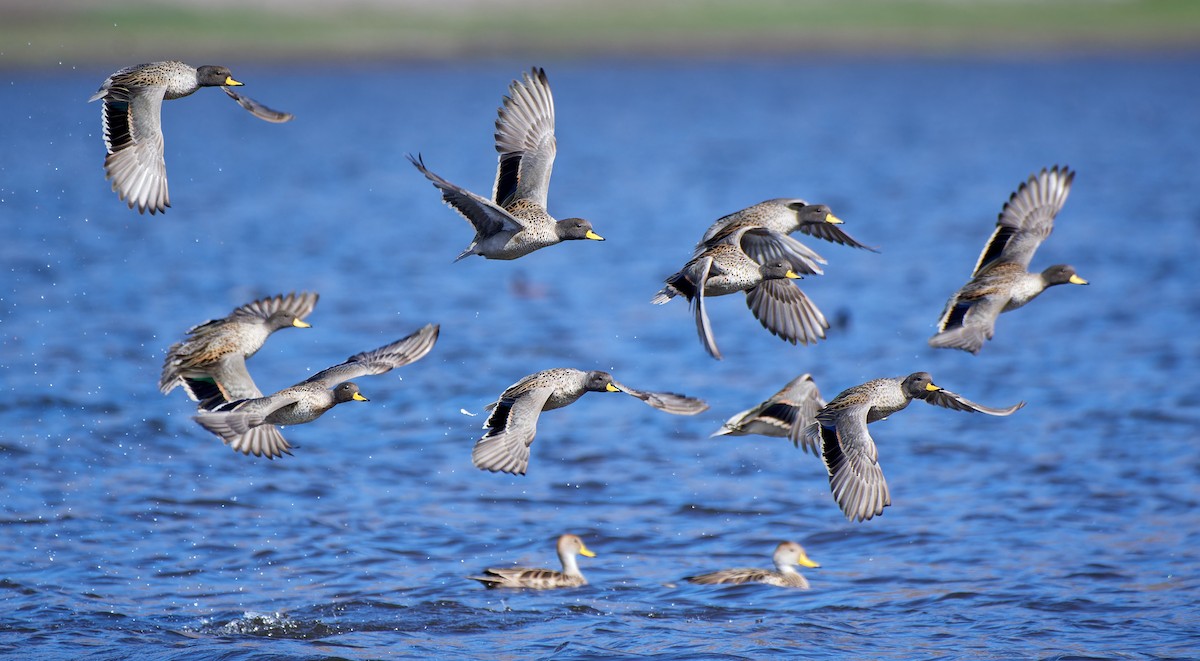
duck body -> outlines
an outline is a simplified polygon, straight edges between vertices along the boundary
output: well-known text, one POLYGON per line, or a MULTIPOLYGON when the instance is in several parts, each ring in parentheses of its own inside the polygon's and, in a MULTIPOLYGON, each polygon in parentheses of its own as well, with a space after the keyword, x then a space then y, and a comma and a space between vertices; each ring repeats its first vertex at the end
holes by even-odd
POLYGON ((939 320, 937 332, 928 342, 931 347, 958 349, 978 354, 985 342, 994 337, 995 324, 1000 314, 1023 307, 1050 287, 1065 284, 1088 285, 1069 264, 1056 264, 1040 272, 1028 272, 1028 267, 1037 249, 1053 230, 1054 219, 1066 201, 1075 173, 1068 168, 1056 166, 1033 175, 1013 193, 1001 212, 996 229, 981 253, 970 280, 949 298, 939 320))
POLYGON ((729 418, 713 436, 726 435, 740 436, 745 435, 758 435, 789 438, 798 447, 804 430, 814 421, 817 413, 825 404, 811 375, 806 373, 795 378, 767 400, 755 407, 741 412, 729 418))
POLYGON ((827 468, 832 496, 845 516, 851 520, 864 521, 880 514, 891 504, 889 489, 878 460, 878 449, 868 430, 868 425, 886 418, 906 408, 914 398, 937 406, 967 412, 977 412, 995 416, 1007 416, 1024 406, 1024 401, 1004 409, 983 406, 934 384, 928 372, 916 372, 904 377, 875 379, 842 391, 816 414, 816 419, 803 431, 802 448, 821 457, 827 468))
POLYGON ((798 231, 807 235, 843 245, 876 251, 852 238, 838 227, 844 222, 832 214, 828 206, 821 204, 811 204, 800 198, 777 198, 761 202, 718 219, 707 229, 696 247, 696 254, 735 235, 740 235, 741 247, 759 264, 786 257, 794 271, 805 275, 822 273, 820 265, 827 263, 823 257, 804 244, 787 235, 798 231), (761 234, 743 234, 747 230, 766 230, 761 234))
POLYGON ((439 333, 438 325, 430 324, 406 337, 379 348, 352 356, 342 363, 318 372, 304 381, 266 396, 230 402, 209 411, 201 411, 193 418, 203 427, 219 437, 236 451, 272 459, 290 453, 291 446, 276 425, 297 425, 314 421, 336 405, 352 401, 369 401, 350 379, 362 376, 382 374, 421 359, 433 348, 439 333))
POLYGON ((773 586, 801 589, 809 589, 809 581, 795 569, 797 565, 812 568, 821 566, 808 557, 803 547, 794 542, 780 542, 773 554, 774 570, 755 568, 734 568, 683 578, 688 582, 708 585, 731 584, 760 583, 773 586))
MULTIPOLYGON (((664 304, 680 294, 691 303, 698 334, 706 351, 717 360, 723 358, 715 342, 706 306, 705 298, 745 292, 747 305, 757 320, 771 333, 793 344, 815 342, 825 337, 825 331, 829 326, 824 316, 802 291, 787 281, 801 278, 792 268, 790 259, 782 258, 760 264, 742 249, 737 236, 707 248, 677 272, 666 279, 665 286, 651 301, 655 304, 664 304)), ((742 233, 762 233, 770 230, 746 229, 742 233)))
POLYGON ((481 576, 468 576, 469 579, 478 581, 488 588, 549 589, 579 587, 587 584, 587 580, 579 569, 577 556, 595 557, 595 553, 586 547, 580 538, 574 535, 564 534, 558 540, 556 548, 562 568, 562 572, 549 569, 516 567, 506 568, 487 568, 481 576))
POLYGON ((669 392, 640 391, 616 382, 610 373, 596 370, 587 371, 570 368, 553 368, 528 375, 504 390, 496 401, 486 406, 492 412, 484 423, 485 435, 477 441, 472 451, 472 462, 478 468, 489 471, 525 475, 530 458, 530 447, 535 437, 540 414, 544 411, 562 408, 577 401, 587 392, 622 392, 639 399, 657 409, 676 415, 694 415, 708 409, 708 405, 701 400, 669 392))
POLYGON ((494 145, 499 154, 496 177, 491 199, 483 197, 450 182, 428 169, 420 156, 408 156, 409 161, 442 193, 443 201, 471 224, 476 232, 472 242, 456 257, 455 262, 472 255, 497 260, 513 260, 566 240, 605 240, 594 231, 590 222, 581 218, 555 219, 547 210, 548 187, 557 150, 555 132, 555 115, 553 99, 545 72, 542 68, 536 68, 510 85, 509 92, 498 111, 494 145))
POLYGON ((177 61, 162 61, 126 67, 110 75, 88 102, 103 100, 102 115, 103 135, 107 153, 104 165, 107 178, 112 181, 112 188, 132 209, 153 214, 163 212, 170 206, 161 121, 161 102, 186 97, 205 87, 222 87, 231 98, 260 118, 272 122, 284 122, 293 118, 291 114, 273 110, 228 88, 244 85, 233 78, 228 67, 216 65, 193 66, 177 61))
POLYGON ((199 402, 200 409, 209 409, 226 402, 263 396, 246 369, 245 361, 257 353, 274 332, 288 327, 309 328, 309 324, 303 321, 312 311, 318 299, 318 294, 301 292, 263 298, 239 307, 224 318, 208 321, 188 329, 186 339, 169 347, 158 385, 162 393, 167 394, 177 387, 183 386, 191 399, 199 402))

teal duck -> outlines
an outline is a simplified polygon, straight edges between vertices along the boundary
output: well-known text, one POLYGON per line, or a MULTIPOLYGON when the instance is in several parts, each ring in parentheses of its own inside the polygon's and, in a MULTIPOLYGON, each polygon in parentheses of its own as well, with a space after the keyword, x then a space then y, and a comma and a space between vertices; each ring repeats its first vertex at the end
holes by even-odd
MULTIPOLYGON (((759 264, 740 247, 735 234, 730 241, 715 244, 691 260, 680 270, 666 279, 666 285, 651 301, 655 304, 664 304, 680 294, 691 303, 700 340, 708 353, 717 360, 723 358, 714 339, 706 308, 705 298, 745 292, 747 305, 755 317, 771 333, 793 344, 815 342, 823 338, 829 325, 824 316, 802 291, 786 281, 800 278, 785 258, 759 264)), ((740 233, 747 234, 777 233, 759 228, 743 228, 740 233)))
POLYGON ((780 390, 758 406, 741 412, 728 419, 712 436, 727 435, 739 436, 746 435, 759 435, 788 438, 798 447, 805 428, 814 421, 817 413, 825 404, 811 375, 806 373, 795 378, 780 390))
POLYGON ((754 568, 734 568, 683 578, 687 581, 696 584, 731 584, 760 583, 780 587, 809 589, 809 582, 796 570, 796 566, 815 568, 821 566, 808 557, 803 547, 796 542, 786 541, 779 544, 773 554, 774 570, 754 568))
POLYGON ((937 333, 929 339, 929 345, 936 348, 954 348, 977 354, 985 342, 993 337, 996 320, 1001 313, 1017 309, 1030 302, 1049 287, 1063 284, 1088 285, 1069 264, 1055 264, 1038 273, 1029 273, 1027 269, 1036 250, 1053 230, 1054 220, 1066 201, 1076 172, 1066 167, 1055 166, 1033 175, 1012 194, 1000 213, 996 228, 981 254, 969 282, 950 297, 939 321, 937 333))
POLYGON ((490 200, 451 183, 427 169, 421 157, 406 156, 414 166, 441 191, 445 203, 470 222, 476 232, 474 240, 454 261, 477 254, 489 259, 511 260, 565 240, 604 240, 586 219, 579 218, 555 219, 546 211, 548 188, 556 152, 554 104, 545 72, 542 68, 535 68, 520 81, 514 81, 498 112, 495 137, 499 160, 493 194, 490 200))
POLYGON ((549 589, 585 586, 588 582, 578 567, 577 556, 596 557, 596 554, 586 547, 577 535, 565 534, 559 537, 557 544, 557 551, 562 568, 562 572, 549 569, 516 567, 508 568, 487 568, 482 576, 470 576, 466 578, 478 581, 490 589, 502 588, 549 589))
POLYGON ((171 346, 164 361, 159 386, 162 393, 167 394, 181 385, 193 401, 199 402, 199 409, 209 409, 229 401, 261 397, 261 393, 248 373, 245 361, 261 349, 268 337, 276 331, 287 327, 310 328, 304 320, 312 311, 318 300, 318 293, 298 293, 261 298, 237 308, 224 318, 204 322, 189 329, 185 340, 171 346))
POLYGON ((877 252, 876 250, 857 241, 839 227, 844 222, 834 215, 828 206, 823 204, 810 204, 803 199, 791 198, 778 198, 764 201, 720 218, 709 227, 696 247, 696 254, 713 245, 726 239, 729 235, 745 228, 771 229, 771 233, 742 234, 741 246, 756 262, 763 263, 779 259, 787 259, 795 272, 803 274, 822 274, 820 264, 827 263, 825 259, 804 244, 787 235, 798 231, 806 235, 843 245, 877 252))
POLYGON ((573 403, 588 392, 623 392, 639 399, 657 409, 676 415, 695 415, 707 409, 708 405, 701 400, 672 393, 639 391, 614 381, 611 374, 601 371, 585 371, 569 368, 554 368, 528 375, 506 389, 497 400, 485 408, 493 410, 483 427, 489 431, 474 445, 472 456, 473 465, 483 470, 525 475, 530 457, 529 448, 535 437, 537 423, 541 412, 561 408, 573 403))
POLYGON ((904 377, 876 379, 844 390, 818 412, 815 420, 804 431, 802 447, 823 459, 827 469, 832 495, 847 519, 863 521, 883 513, 883 508, 891 504, 890 493, 878 461, 877 449, 867 426, 906 408, 913 399, 919 399, 933 405, 960 411, 977 412, 995 416, 1008 416, 1024 406, 1024 402, 1002 409, 983 406, 934 384, 928 372, 916 372, 904 377))
POLYGON ((275 425, 294 425, 312 422, 336 405, 351 401, 369 401, 360 391, 358 385, 349 380, 361 376, 382 374, 421 359, 433 348, 439 333, 439 325, 430 324, 402 339, 374 350, 353 355, 341 364, 326 369, 295 385, 267 396, 230 402, 211 411, 201 411, 193 418, 202 426, 219 437, 236 451, 272 459, 290 453, 291 446, 275 425))
POLYGON ((292 115, 273 110, 253 100, 233 92, 229 87, 244 85, 233 78, 227 67, 209 65, 194 67, 181 62, 165 61, 130 66, 111 74, 88 102, 104 99, 102 117, 104 139, 107 152, 105 163, 106 178, 112 180, 112 188, 131 209, 136 207, 140 213, 163 213, 170 205, 164 153, 164 140, 161 123, 161 105, 164 100, 173 100, 191 95, 202 87, 223 87, 228 95, 257 117, 272 122, 284 122, 292 119, 292 115))

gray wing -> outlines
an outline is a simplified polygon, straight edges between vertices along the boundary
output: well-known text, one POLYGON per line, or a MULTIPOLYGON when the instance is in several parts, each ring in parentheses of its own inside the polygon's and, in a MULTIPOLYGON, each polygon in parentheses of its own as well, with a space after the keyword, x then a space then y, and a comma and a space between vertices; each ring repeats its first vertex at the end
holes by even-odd
POLYGON ((527 469, 530 455, 529 447, 534 440, 538 418, 554 390, 550 385, 529 389, 514 399, 502 399, 494 404, 494 409, 483 427, 490 430, 475 444, 472 453, 472 461, 475 466, 484 470, 524 475, 527 469))
POLYGON ((222 411, 218 412, 201 411, 193 419, 206 429, 219 437, 235 451, 256 456, 264 456, 270 459, 281 457, 285 454, 291 455, 291 446, 284 437, 277 426, 263 423, 263 414, 258 412, 222 411))
POLYGON ((832 496, 848 520, 864 521, 882 513, 884 507, 890 505, 890 494, 882 470, 877 461, 877 449, 868 431, 866 419, 869 405, 864 404, 844 409, 838 414, 835 427, 820 426, 822 457, 828 471, 832 496))
POLYGON ((992 408, 975 403, 955 393, 945 390, 929 391, 923 399, 930 404, 954 410, 970 412, 977 412, 995 416, 1008 416, 1025 406, 1025 402, 1020 402, 1015 405, 1005 408, 992 408))
POLYGON ((793 270, 800 274, 824 274, 819 264, 828 263, 820 255, 792 237, 766 228, 753 228, 742 233, 740 244, 744 252, 760 264, 781 259, 787 261, 793 270))
POLYGON ((697 246, 696 254, 721 243, 727 243, 739 246, 751 259, 759 264, 780 260, 787 261, 793 270, 801 274, 823 274, 820 264, 827 263, 825 259, 802 243, 787 235, 774 230, 745 223, 736 223, 723 228, 697 246))
MULTIPOLYGON (((263 396, 263 392, 259 390, 246 367, 246 359, 240 354, 226 354, 221 360, 209 367, 209 374, 226 402, 235 402, 239 399, 256 399, 263 396)), ((212 408, 213 404, 218 402, 206 401, 199 405, 203 408, 212 408)))
POLYGON ((493 202, 449 182, 426 168, 420 155, 415 158, 411 155, 405 155, 416 168, 442 192, 443 201, 469 222, 480 236, 490 236, 505 231, 518 232, 524 230, 524 224, 493 202))
POLYGON ((938 332, 927 341, 931 347, 959 349, 977 354, 985 342, 993 337, 995 323, 1008 299, 991 294, 973 281, 954 294, 949 300, 938 324, 938 332))
POLYGON ((808 298, 804 293, 785 279, 773 279, 765 281, 746 291, 746 301, 749 308, 762 325, 773 334, 793 344, 799 343, 808 344, 825 338, 825 330, 829 328, 829 324, 821 312, 808 298))
POLYGON ((822 223, 816 224, 804 224, 800 227, 800 231, 804 234, 845 246, 849 246, 853 248, 863 248, 864 251, 879 252, 878 249, 864 244, 861 244, 850 235, 843 232, 836 224, 822 223))
POLYGON ((822 223, 805 223, 800 225, 799 231, 804 234, 830 242, 878 253, 878 249, 859 242, 842 230, 839 225, 824 222, 822 223))
POLYGON ((555 119, 553 99, 544 70, 536 67, 531 73, 523 74, 523 81, 514 81, 499 111, 495 126, 496 149, 500 154, 492 201, 503 206, 516 199, 529 199, 545 209, 547 203, 548 187, 556 154, 555 119))
POLYGON ((678 415, 695 415, 708 409, 709 405, 702 400, 675 393, 642 391, 636 390, 614 381, 614 386, 626 393, 641 400, 651 406, 668 413, 678 415))
POLYGON ((110 87, 104 96, 102 115, 104 138, 108 154, 105 160, 106 177, 112 181, 112 187, 131 209, 136 207, 141 213, 148 211, 152 214, 165 211, 170 205, 164 156, 164 140, 161 128, 161 107, 165 92, 165 86, 129 88, 110 87))
POLYGON ((755 407, 731 417, 714 435, 730 434, 737 435, 754 434, 788 438, 799 448, 805 428, 813 422, 818 411, 825 404, 811 375, 807 373, 797 377, 767 400, 755 407))
POLYGON ((709 354, 716 359, 723 359, 715 342, 710 322, 705 305, 706 298, 704 293, 714 260, 711 256, 706 256, 699 259, 695 264, 693 268, 695 287, 695 293, 691 302, 698 333, 702 343, 709 354))
POLYGON ((1055 166, 1049 170, 1044 169, 1022 184, 1010 197, 999 216, 996 229, 983 250, 973 272, 975 276, 995 262, 1014 262, 1027 268, 1036 250, 1052 231, 1054 218, 1066 202, 1075 173, 1065 166, 1055 166))
POLYGON ((207 322, 191 329, 188 333, 194 333, 199 329, 209 324, 219 323, 238 318, 247 318, 265 320, 282 311, 298 319, 303 319, 311 313, 320 297, 317 293, 309 292, 292 292, 286 295, 278 295, 266 297, 238 307, 225 319, 207 322))
POLYGON ((814 421, 805 426, 800 433, 799 446, 804 452, 812 454, 819 457, 823 455, 821 450, 823 443, 822 431, 823 427, 820 421, 814 421))
POLYGON ((429 324, 408 336, 400 340, 376 349, 354 355, 341 364, 326 369, 307 379, 304 383, 317 383, 326 388, 332 388, 338 384, 361 376, 382 374, 394 369, 414 362, 425 356, 433 347, 437 340, 440 327, 436 324, 429 324))
POLYGON ((235 92, 227 86, 222 86, 222 90, 243 108, 255 116, 262 120, 274 123, 282 123, 290 121, 294 118, 293 114, 272 109, 250 98, 235 92))

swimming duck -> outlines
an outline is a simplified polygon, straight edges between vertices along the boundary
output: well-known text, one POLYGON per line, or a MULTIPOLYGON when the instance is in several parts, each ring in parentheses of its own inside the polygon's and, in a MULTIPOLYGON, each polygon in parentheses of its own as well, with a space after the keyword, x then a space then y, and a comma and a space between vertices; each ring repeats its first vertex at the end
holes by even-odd
POLYGON ((728 435, 740 436, 749 434, 788 438, 798 447, 805 428, 814 421, 817 412, 825 403, 811 375, 807 373, 795 378, 767 400, 755 407, 741 412, 731 417, 711 436, 728 435))
POLYGON ((476 231, 475 239, 454 261, 478 254, 488 259, 511 260, 565 240, 605 240, 594 231, 590 222, 581 218, 554 219, 546 210, 548 190, 556 149, 554 104, 545 71, 535 67, 519 81, 514 81, 498 112, 495 137, 499 159, 492 199, 487 199, 451 183, 427 169, 421 157, 406 156, 414 166, 442 192, 443 201, 470 222, 476 231))
MULTIPOLYGON (((699 337, 707 352, 719 361, 722 357, 714 338, 705 305, 706 297, 726 295, 745 291, 747 306, 767 331, 793 344, 815 342, 823 338, 829 325, 824 316, 802 291, 788 283, 788 279, 800 278, 785 258, 759 264, 742 249, 735 233, 728 241, 715 244, 690 261, 679 271, 666 279, 666 285, 651 301, 655 304, 664 304, 677 295, 683 295, 692 305, 699 337)), ((741 228, 741 235, 770 234, 781 236, 776 231, 759 228, 741 228)))
POLYGON ((795 542, 786 541, 779 544, 773 554, 775 571, 755 568, 735 568, 694 576, 684 577, 686 581, 697 584, 728 584, 761 583, 774 586, 809 589, 809 582, 795 569, 796 565, 812 568, 821 566, 809 558, 802 546, 795 542))
POLYGON ((181 385, 193 401, 200 402, 199 409, 209 409, 226 402, 263 396, 246 369, 245 361, 257 352, 273 332, 288 327, 307 328, 311 325, 302 320, 310 314, 318 300, 318 293, 301 293, 266 297, 238 307, 225 318, 207 321, 188 329, 186 339, 171 346, 164 361, 159 386, 162 393, 167 394, 181 385))
POLYGON ((977 354, 985 342, 993 337, 995 322, 1000 314, 1022 307, 1049 287, 1063 284, 1088 285, 1069 264, 1055 264, 1037 274, 1026 271, 1036 250, 1052 231, 1055 217, 1066 201, 1075 173, 1066 167, 1055 166, 1033 175, 1012 194, 1000 213, 996 228, 981 254, 969 282, 949 298, 938 324, 938 332, 929 339, 929 345, 936 348, 954 348, 977 354))
POLYGON ((844 390, 818 412, 815 420, 803 431, 802 448, 822 458, 826 466, 834 500, 848 519, 864 521, 882 513, 883 508, 891 504, 889 491, 877 458, 877 448, 868 430, 868 425, 904 409, 914 399, 954 410, 983 413, 995 416, 1008 416, 1024 406, 1024 402, 1002 409, 983 406, 934 384, 928 372, 916 372, 904 377, 876 379, 844 390))
POLYGON ((483 470, 523 475, 527 472, 530 455, 529 447, 534 439, 537 423, 541 412, 561 408, 573 403, 588 392, 623 392, 639 399, 657 409, 676 415, 694 415, 708 409, 708 405, 701 400, 672 393, 639 391, 614 381, 611 374, 601 371, 585 371, 569 368, 554 368, 530 374, 504 390, 499 399, 485 408, 493 410, 483 427, 489 431, 474 445, 472 456, 473 465, 483 470))
POLYGON ((274 458, 291 453, 289 444, 275 425, 296 425, 314 421, 336 405, 351 401, 369 401, 351 379, 361 376, 382 374, 421 359, 432 349, 438 337, 439 325, 429 324, 405 338, 376 349, 354 355, 341 364, 326 369, 295 385, 267 396, 230 402, 210 411, 201 411, 193 418, 203 427, 218 436, 235 450, 243 453, 274 458))
POLYGON ((513 588, 546 589, 577 587, 586 585, 587 581, 578 567, 577 556, 595 557, 597 555, 587 548, 577 535, 565 534, 559 537, 557 544, 557 552, 563 569, 561 572, 548 569, 515 567, 511 568, 487 568, 482 576, 470 576, 466 578, 481 582, 488 588, 513 588))
POLYGON ((174 61, 162 61, 126 67, 110 75, 88 102, 104 99, 102 121, 107 156, 105 160, 106 178, 112 180, 112 187, 131 209, 136 207, 141 214, 163 212, 170 206, 164 152, 164 139, 161 126, 161 106, 163 101, 181 98, 192 94, 202 87, 221 86, 229 96, 260 119, 273 122, 285 122, 293 119, 291 114, 273 110, 253 100, 233 92, 230 87, 244 85, 232 77, 230 70, 223 66, 208 65, 197 67, 174 61))

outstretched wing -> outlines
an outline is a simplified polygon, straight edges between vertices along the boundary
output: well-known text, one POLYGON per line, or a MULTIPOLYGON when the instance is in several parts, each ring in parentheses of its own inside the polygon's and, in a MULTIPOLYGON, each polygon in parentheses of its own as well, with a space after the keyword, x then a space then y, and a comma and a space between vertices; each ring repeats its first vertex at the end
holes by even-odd
POLYGON ((716 359, 721 360, 722 356, 716 344, 705 304, 706 297, 704 292, 713 264, 713 259, 710 255, 699 259, 695 264, 692 271, 688 275, 689 281, 694 277, 695 293, 691 302, 698 334, 707 352, 716 359))
POLYGON ((432 349, 437 340, 440 327, 436 324, 429 324, 408 336, 400 340, 376 349, 354 355, 341 364, 326 369, 314 375, 305 381, 318 383, 326 388, 332 388, 338 384, 361 376, 382 374, 421 359, 432 349))
POLYGON ((284 437, 277 426, 264 423, 262 414, 236 411, 202 411, 193 418, 203 427, 219 437, 235 451, 256 456, 264 456, 270 459, 281 457, 285 454, 291 455, 291 446, 284 437))
POLYGON ((105 144, 108 152, 105 162, 106 177, 112 181, 113 190, 132 208, 152 214, 163 211, 170 206, 164 152, 164 141, 161 126, 161 106, 166 90, 165 86, 129 88, 114 86, 107 89, 103 99, 102 118, 105 144))
POLYGON ((799 448, 805 429, 814 420, 818 410, 825 404, 811 375, 806 373, 794 379, 767 400, 755 407, 742 412, 730 418, 713 436, 728 434, 738 435, 756 434, 789 438, 799 448))
POLYGON ((199 402, 199 408, 210 409, 223 402, 230 402, 245 399, 261 398, 263 395, 248 372, 243 356, 239 354, 227 354, 218 363, 211 365, 208 369, 212 384, 219 393, 212 393, 209 389, 196 385, 205 381, 185 378, 185 388, 191 396, 199 402))
POLYGON ((786 279, 770 279, 746 291, 746 301, 749 308, 762 325, 772 333, 794 344, 798 342, 805 344, 814 343, 825 337, 825 330, 829 328, 828 322, 820 311, 803 292, 786 279))
POLYGON ((864 245, 851 237, 839 227, 843 222, 833 215, 829 207, 823 204, 810 204, 800 198, 793 200, 777 200, 776 202, 784 205, 796 215, 796 229, 806 235, 847 246, 864 249, 874 252, 879 252, 874 248, 864 245))
POLYGON ((503 398, 494 404, 494 409, 483 427, 490 430, 475 444, 472 453, 472 461, 475 466, 484 470, 524 475, 527 469, 530 455, 529 447, 534 439, 539 416, 554 391, 552 386, 529 388, 514 399, 503 398))
POLYGON ((496 149, 500 154, 496 179, 493 192, 493 202, 503 206, 516 199, 529 199, 545 209, 547 203, 548 187, 556 154, 555 119, 553 99, 544 69, 534 68, 531 72, 523 75, 523 79, 512 83, 500 109, 495 124, 496 149))
POLYGON ((420 155, 415 158, 411 155, 405 155, 411 163, 442 192, 443 201, 471 224, 479 235, 490 236, 505 231, 518 232, 524 229, 524 224, 493 202, 449 182, 426 168, 420 155))
POLYGON ((829 476, 831 492, 840 509, 849 520, 865 521, 882 512, 884 507, 890 505, 890 494, 882 470, 877 461, 877 449, 868 431, 866 418, 869 405, 861 405, 844 410, 838 415, 836 426, 830 427, 814 423, 820 430, 822 454, 829 476))
POLYGON ((293 114, 272 109, 246 96, 238 94, 226 86, 222 86, 222 90, 243 108, 255 116, 262 120, 274 123, 282 123, 290 121, 294 118, 293 114))
POLYGON ((319 294, 312 292, 291 292, 285 295, 277 295, 262 298, 238 307, 225 319, 210 321, 189 330, 189 334, 193 334, 210 324, 218 323, 246 318, 257 320, 267 320, 278 313, 285 312, 296 319, 304 319, 311 313, 319 299, 319 294))
POLYGON ((975 403, 955 393, 943 389, 935 391, 927 391, 923 398, 927 402, 934 405, 954 410, 982 413, 995 416, 1009 416, 1026 405, 1023 401, 1006 408, 993 408, 975 403))
POLYGON ((996 262, 1013 262, 1027 268, 1036 250, 1052 231, 1055 217, 1067 200, 1075 173, 1065 166, 1055 166, 1051 170, 1044 169, 1032 176, 1012 194, 1000 213, 996 229, 983 250, 973 272, 975 276, 996 262))
POLYGON ((695 415, 708 409, 709 405, 702 400, 675 393, 665 392, 639 391, 614 381, 613 385, 622 391, 641 400, 651 406, 668 413, 678 415, 695 415))

